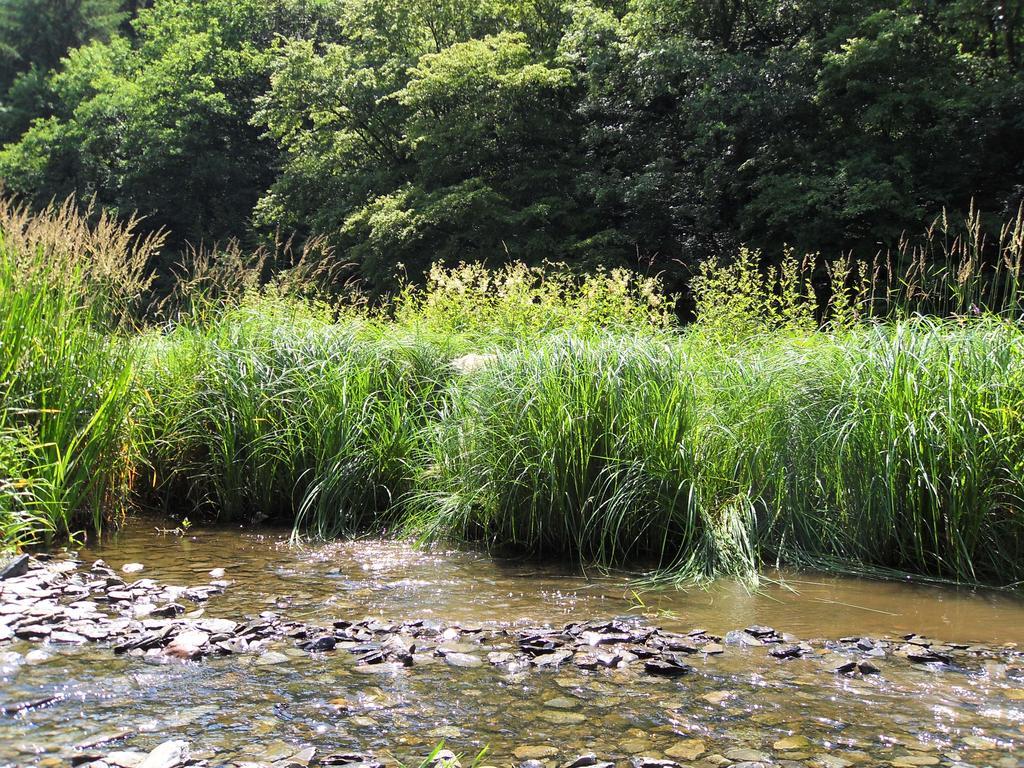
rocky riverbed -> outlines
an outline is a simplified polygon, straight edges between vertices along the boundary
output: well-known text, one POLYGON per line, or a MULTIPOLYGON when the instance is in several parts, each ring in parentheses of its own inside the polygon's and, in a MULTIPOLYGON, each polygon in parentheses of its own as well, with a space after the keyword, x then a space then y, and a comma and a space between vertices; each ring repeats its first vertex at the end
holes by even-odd
MULTIPOLYGON (((244 601, 229 569, 212 568, 199 583, 173 585, 148 576, 145 562, 117 566, 69 554, 18 559, 0 577, 0 675, 44 681, 25 690, 8 685, 0 702, 8 735, 24 724, 25 742, 7 742, 10 754, 0 753, 0 765, 77 765, 164 768, 181 765, 293 766, 417 764, 440 741, 459 748, 466 763, 486 744, 493 748, 483 761, 526 768, 673 768, 677 765, 703 766, 842 768, 858 765, 969 765, 1018 766, 1017 749, 1024 717, 1024 655, 1012 644, 940 642, 916 634, 799 638, 767 626, 753 625, 715 634, 700 627, 678 632, 629 616, 579 618, 553 626, 451 621, 430 617, 333 616, 325 605, 322 620, 294 619, 281 609, 237 611, 244 601), (230 681, 243 669, 251 682, 235 693, 253 731, 248 739, 216 737, 188 727, 223 717, 192 696, 175 698, 178 720, 107 729, 79 739, 31 728, 57 728, 48 716, 71 707, 90 717, 79 687, 45 683, 45 672, 84 656, 94 668, 90 677, 115 686, 116 675, 164 681, 202 679, 221 705, 231 701, 230 681), (924 709, 907 700, 890 711, 886 706, 918 689, 931 697, 924 709), (465 724, 488 720, 496 738, 484 740, 465 724), (267 726, 266 707, 249 699, 254 692, 265 696, 279 726, 267 726), (933 720, 912 724, 913 711, 933 720), (825 698, 815 718, 813 697, 825 698), (955 713, 950 723, 936 705, 955 713)), ((438 767, 455 765, 456 754, 442 751, 432 758, 438 767)))
POLYGON ((324 625, 292 620, 269 610, 244 620, 207 616, 206 602, 230 586, 224 578, 212 578, 208 584, 189 586, 165 585, 148 578, 128 580, 124 576, 144 570, 143 564, 127 564, 120 574, 100 559, 87 564, 73 557, 54 558, 23 555, 0 576, 0 643, 17 639, 36 643, 73 645, 103 641, 114 652, 161 662, 198 660, 211 655, 258 654, 260 664, 278 659, 268 647, 275 641, 287 641, 310 653, 346 652, 354 656, 357 666, 388 665, 407 668, 441 661, 455 668, 491 664, 511 673, 527 670, 553 670, 569 664, 581 670, 624 669, 657 676, 681 677, 695 672, 688 660, 723 655, 730 646, 746 649, 763 648, 767 656, 779 661, 814 660, 823 671, 846 675, 881 675, 883 664, 907 662, 960 673, 977 672, 987 662, 1006 663, 1008 676, 1024 678, 1024 653, 1012 643, 1001 646, 939 641, 914 634, 898 636, 803 640, 770 627, 756 625, 730 631, 723 638, 698 627, 685 633, 667 631, 634 619, 598 619, 550 627, 503 628, 445 624, 428 618, 399 621, 337 619, 324 625))

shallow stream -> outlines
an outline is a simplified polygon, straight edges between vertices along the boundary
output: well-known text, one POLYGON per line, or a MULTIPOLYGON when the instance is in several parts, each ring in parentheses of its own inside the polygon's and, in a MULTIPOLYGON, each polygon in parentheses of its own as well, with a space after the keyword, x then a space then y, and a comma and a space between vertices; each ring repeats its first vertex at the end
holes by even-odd
POLYGON ((771 573, 757 593, 725 580, 706 589, 634 591, 627 576, 500 561, 476 553, 420 550, 398 543, 375 540, 291 546, 286 533, 220 529, 191 530, 183 537, 158 532, 154 523, 139 521, 106 541, 80 550, 84 563, 100 557, 116 570, 126 563, 144 563, 144 576, 169 585, 207 583, 211 569, 223 568, 230 586, 205 606, 206 616, 239 620, 269 611, 290 619, 320 623, 371 616, 390 621, 427 618, 447 625, 558 626, 573 621, 629 616, 677 632, 701 627, 718 636, 749 625, 769 625, 803 639, 920 634, 946 641, 994 645, 995 657, 965 667, 880 661, 881 674, 842 676, 823 658, 777 660, 762 647, 727 645, 722 655, 694 657, 694 674, 672 679, 644 675, 631 668, 584 671, 573 666, 512 672, 489 664, 461 669, 439 660, 410 667, 358 666, 350 653, 309 653, 284 640, 275 646, 288 661, 264 664, 256 653, 157 664, 151 659, 114 654, 108 645, 65 646, 17 641, 0 645, 0 706, 60 694, 60 702, 0 717, 0 765, 59 766, 106 739, 103 750, 148 750, 170 738, 182 738, 213 765, 278 762, 304 746, 322 753, 349 750, 415 765, 440 741, 469 759, 486 746, 485 765, 507 766, 535 757, 557 766, 589 752, 622 765, 637 754, 700 766, 763 764, 841 768, 852 765, 926 766, 931 765, 1024 766, 1024 658, 1001 654, 1003 644, 1024 644, 1024 601, 1012 595, 794 573, 771 573))

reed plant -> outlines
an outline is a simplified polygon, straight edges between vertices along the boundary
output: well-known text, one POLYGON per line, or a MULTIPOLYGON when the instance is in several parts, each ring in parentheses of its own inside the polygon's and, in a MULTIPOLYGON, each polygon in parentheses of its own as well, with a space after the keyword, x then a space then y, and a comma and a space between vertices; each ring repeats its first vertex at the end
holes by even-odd
POLYGON ((85 519, 97 526, 124 513, 136 463, 133 415, 133 356, 123 334, 147 286, 146 264, 159 245, 159 238, 140 238, 134 234, 135 222, 118 223, 102 212, 90 217, 67 204, 36 213, 0 200, 0 482, 0 524, 6 545, 71 533, 85 519))

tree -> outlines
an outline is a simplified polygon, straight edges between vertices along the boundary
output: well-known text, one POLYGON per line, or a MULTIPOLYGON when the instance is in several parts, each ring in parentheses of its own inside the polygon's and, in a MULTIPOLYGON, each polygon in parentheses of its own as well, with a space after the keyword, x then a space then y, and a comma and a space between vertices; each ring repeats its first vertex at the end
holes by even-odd
POLYGON ((68 191, 98 198, 99 202, 120 212, 145 214, 148 226, 169 228, 178 242, 246 235, 253 205, 272 180, 276 150, 252 123, 256 99, 268 86, 269 68, 280 35, 311 34, 329 15, 330 5, 299 0, 211 0, 202 3, 168 0, 141 12, 136 24, 137 42, 119 38, 74 49, 50 82, 56 101, 54 117, 34 123, 21 140, 0 152, 0 169, 9 189, 42 202, 68 191))
POLYGON ((19 74, 35 69, 45 72, 55 68, 68 51, 94 39, 109 40, 126 17, 120 0, 0 0, 0 89, 7 91, 19 74))

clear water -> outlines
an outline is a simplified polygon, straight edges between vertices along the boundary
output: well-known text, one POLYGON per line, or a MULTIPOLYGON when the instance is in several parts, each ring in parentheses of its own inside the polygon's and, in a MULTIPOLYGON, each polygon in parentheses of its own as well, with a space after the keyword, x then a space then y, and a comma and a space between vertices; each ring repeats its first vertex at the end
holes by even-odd
MULTIPOLYGON (((358 668, 346 653, 311 655, 281 642, 289 662, 262 666, 255 656, 241 655, 165 665, 114 655, 108 647, 44 648, 51 657, 39 664, 25 664, 24 654, 36 646, 20 642, 0 648, 0 705, 61 693, 65 698, 55 705, 0 718, 0 765, 30 765, 75 754, 74 746, 99 737, 120 736, 103 749, 148 749, 169 738, 183 738, 215 765, 264 760, 308 744, 321 752, 355 750, 414 765, 440 741, 465 756, 487 747, 486 765, 516 765, 524 747, 549 747, 552 766, 588 751, 623 763, 629 755, 670 756, 682 763, 703 766, 742 761, 737 749, 760 751, 775 763, 818 766, 837 759, 857 764, 1024 766, 1024 680, 1016 677, 1015 663, 990 662, 965 671, 941 671, 883 659, 881 676, 852 679, 836 676, 822 660, 775 661, 761 648, 729 648, 723 656, 694 661, 699 673, 672 681, 629 670, 585 673, 574 668, 513 674, 488 666, 468 669, 425 663, 406 670, 358 668), (776 743, 790 735, 806 736, 807 745, 785 750, 776 743)), ((719 634, 758 622, 805 638, 920 633, 950 641, 1024 644, 1024 601, 1011 595, 790 573, 773 573, 757 593, 729 581, 687 591, 666 588, 635 594, 624 574, 581 574, 572 568, 500 561, 473 552, 421 551, 400 543, 375 540, 292 546, 284 533, 218 529, 192 530, 185 538, 162 534, 143 520, 104 542, 81 550, 84 561, 100 557, 116 568, 127 562, 145 563, 144 576, 172 584, 205 584, 210 568, 223 567, 232 586, 208 605, 206 615, 238 619, 271 610, 289 618, 328 624, 331 619, 376 616, 394 620, 432 618, 447 622, 528 626, 630 614, 675 631, 700 626, 719 634)))

